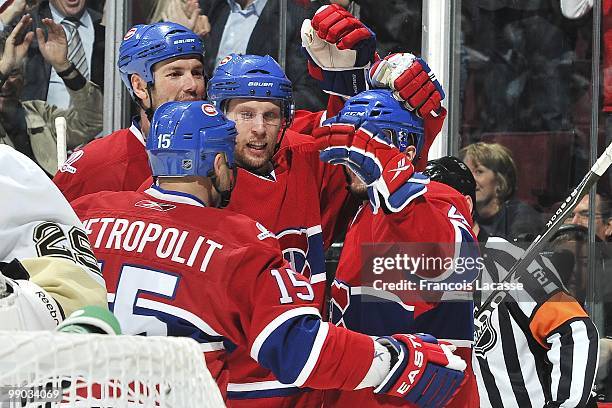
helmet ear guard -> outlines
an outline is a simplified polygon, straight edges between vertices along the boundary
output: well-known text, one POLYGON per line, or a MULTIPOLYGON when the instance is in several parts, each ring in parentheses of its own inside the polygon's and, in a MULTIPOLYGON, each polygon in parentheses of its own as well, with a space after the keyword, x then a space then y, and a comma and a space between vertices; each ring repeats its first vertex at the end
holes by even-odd
POLYGON ((147 139, 146 149, 148 154, 153 176, 176 177, 195 176, 210 177, 214 176, 214 161, 217 154, 221 153, 225 155, 229 168, 234 167, 234 155, 235 141, 237 133, 234 122, 227 119, 208 101, 192 101, 190 102, 167 102, 158 107, 153 116, 150 133, 147 139))
POLYGON ((209 99, 220 109, 224 109, 227 102, 231 99, 262 99, 279 100, 281 104, 281 111, 287 128, 291 123, 295 113, 295 107, 292 94, 292 84, 276 61, 270 56, 244 55, 230 54, 223 59, 208 82, 207 90, 209 99))

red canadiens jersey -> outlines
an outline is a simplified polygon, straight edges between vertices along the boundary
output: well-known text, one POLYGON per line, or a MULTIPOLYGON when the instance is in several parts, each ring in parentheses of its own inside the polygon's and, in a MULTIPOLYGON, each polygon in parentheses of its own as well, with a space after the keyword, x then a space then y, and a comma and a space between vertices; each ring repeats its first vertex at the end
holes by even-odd
MULTIPOLYGON (((290 269, 281 255, 277 241, 272 234, 247 217, 224 209, 208 208, 194 196, 152 188, 144 192, 102 192, 83 197, 73 202, 74 209, 83 222, 106 280, 110 307, 119 320, 125 334, 144 335, 186 336, 197 340, 204 352, 212 352, 217 365, 210 368, 217 380, 224 378, 219 355, 224 350, 241 351, 274 372, 278 379, 290 387, 333 388, 353 389, 362 381, 372 362, 373 342, 369 337, 342 329, 321 321, 313 290, 309 282, 290 269)), ((220 380, 222 392, 226 391, 224 382, 220 380)))
POLYGON ((84 195, 102 191, 132 191, 137 189, 151 174, 143 136, 135 123, 130 128, 119 130, 109 135, 91 142, 71 155, 52 179, 69 202, 84 195))
MULTIPOLYGON (((418 249, 410 247, 409 243, 457 243, 461 252, 445 254, 446 248, 438 256, 457 256, 478 258, 479 254, 476 239, 471 230, 471 218, 464 197, 446 185, 431 181, 424 196, 416 199, 401 212, 396 214, 373 213, 369 204, 363 205, 348 230, 331 292, 330 319, 333 324, 373 336, 390 335, 394 333, 430 333, 438 338, 452 341, 458 348, 458 353, 468 364, 468 382, 449 406, 456 407, 478 407, 476 384, 471 367, 471 345, 473 338, 473 301, 445 301, 437 302, 430 299, 420 299, 417 290, 385 290, 379 286, 364 284, 368 274, 372 277, 373 269, 364 266, 372 256, 385 255, 391 258, 401 251, 427 253, 428 245, 418 249), (405 243, 398 246, 394 243, 405 243)), ((358 391, 325 391, 325 406, 344 407, 354 407, 405 406, 405 401, 397 398, 358 391)), ((474 268, 463 273, 460 279, 471 283, 477 276, 478 270, 474 268)), ((380 275, 380 282, 396 282, 395 277, 385 272, 380 275)), ((452 274, 443 279, 451 282, 452 274)), ((448 249, 456 247, 451 244, 448 249)))
MULTIPOLYGON (((324 251, 336 229, 342 229, 341 224, 350 221, 339 216, 340 209, 350 205, 351 201, 346 190, 344 175, 340 167, 323 165, 319 159, 319 152, 315 149, 312 138, 288 130, 284 138, 282 147, 275 157, 275 168, 269 177, 259 176, 239 168, 235 189, 232 193, 228 209, 255 219, 276 235, 285 258, 298 273, 309 279, 314 291, 317 307, 322 309, 326 280, 324 251)), ((280 383, 270 371, 260 366, 247 354, 238 350, 228 356, 230 379, 228 390, 229 405, 236 407, 272 407, 315 406, 320 405, 321 396, 319 392, 291 387, 280 383)))

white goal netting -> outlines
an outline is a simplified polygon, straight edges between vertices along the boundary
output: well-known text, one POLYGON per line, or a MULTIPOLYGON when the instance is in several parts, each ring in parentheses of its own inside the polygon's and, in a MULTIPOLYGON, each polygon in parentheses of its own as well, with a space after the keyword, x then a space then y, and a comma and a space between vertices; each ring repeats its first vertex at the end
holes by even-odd
POLYGON ((203 356, 196 342, 188 338, 90 335, 48 332, 0 332, 0 407, 146 407, 224 407, 220 392, 206 367, 203 356))

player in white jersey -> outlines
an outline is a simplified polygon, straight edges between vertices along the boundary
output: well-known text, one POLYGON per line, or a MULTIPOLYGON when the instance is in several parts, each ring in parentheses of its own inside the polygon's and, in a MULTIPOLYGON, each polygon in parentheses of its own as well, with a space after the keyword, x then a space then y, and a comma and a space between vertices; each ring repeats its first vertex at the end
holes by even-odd
POLYGON ((80 221, 62 194, 43 171, 31 160, 7 145, 0 145, 0 190, 2 194, 0 201, 0 329, 35 330, 54 329, 72 312, 86 305, 96 305, 106 308, 106 291, 98 265, 80 221))

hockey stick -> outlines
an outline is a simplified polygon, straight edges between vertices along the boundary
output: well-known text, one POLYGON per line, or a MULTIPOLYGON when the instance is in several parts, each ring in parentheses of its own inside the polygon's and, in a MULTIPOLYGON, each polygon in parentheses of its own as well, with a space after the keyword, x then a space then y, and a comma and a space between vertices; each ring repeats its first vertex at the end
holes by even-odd
MULTIPOLYGON (((560 228, 568 214, 575 208, 582 198, 587 194, 589 190, 605 172, 612 163, 612 142, 597 160, 590 170, 578 185, 565 200, 546 224, 546 231, 537 237, 512 267, 501 283, 512 282, 517 282, 520 275, 534 259, 538 256, 550 239, 557 231, 560 228)), ((476 327, 475 340, 475 345, 477 345, 493 312, 506 297, 509 292, 502 290, 497 290, 492 293, 482 304, 475 313, 474 323, 476 327)))
POLYGON ((66 125, 66 121, 65 117, 57 117, 55 120, 55 124, 57 144, 57 162, 58 170, 62 168, 67 158, 67 154, 66 125))

